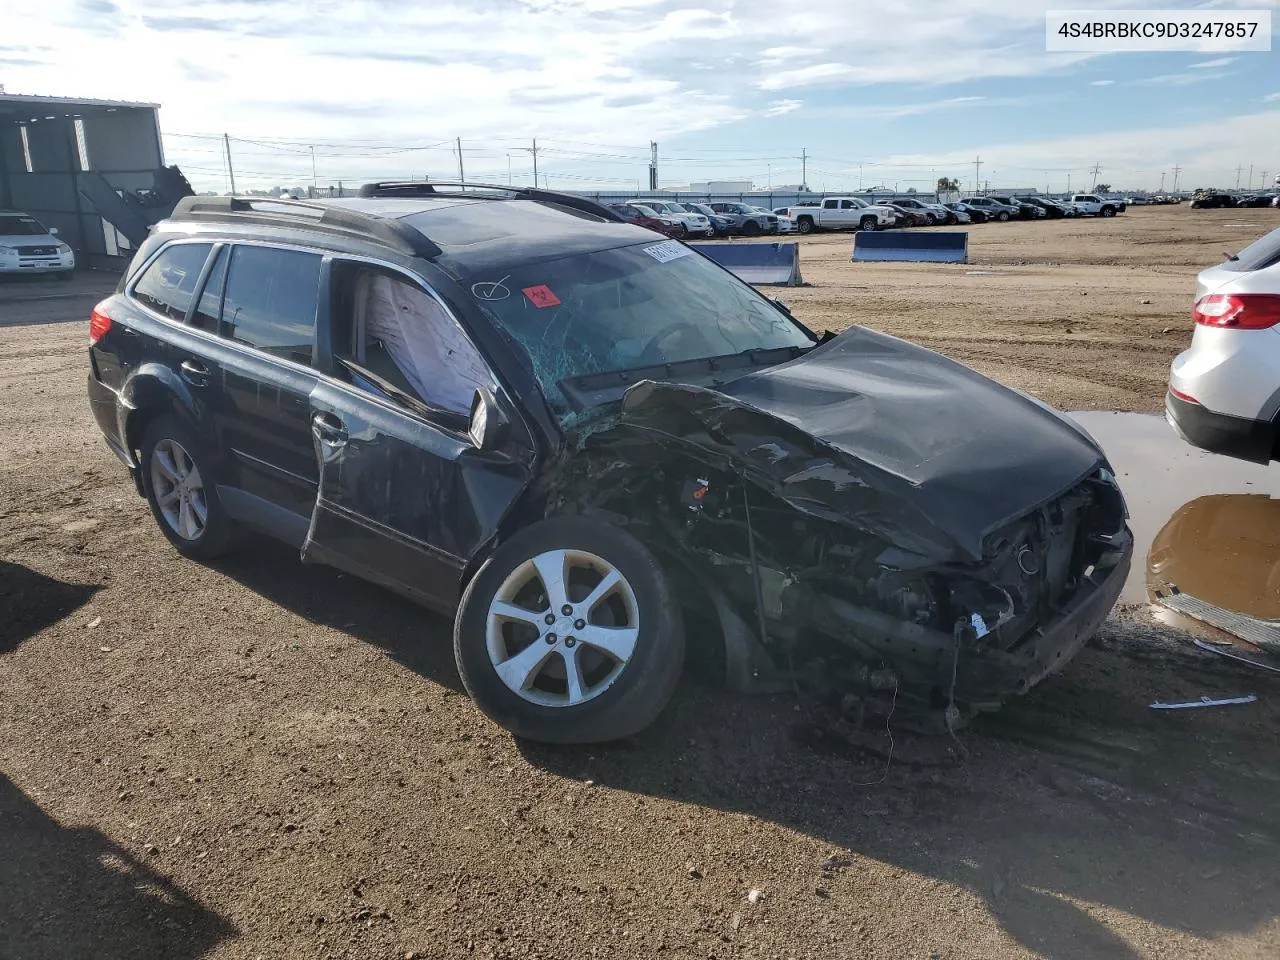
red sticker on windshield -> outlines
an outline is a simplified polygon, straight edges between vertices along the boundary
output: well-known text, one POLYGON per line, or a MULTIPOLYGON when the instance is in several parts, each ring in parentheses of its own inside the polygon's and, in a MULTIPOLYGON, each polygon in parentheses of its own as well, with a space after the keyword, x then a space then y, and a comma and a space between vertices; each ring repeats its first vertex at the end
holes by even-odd
POLYGON ((529 301, 537 308, 543 308, 561 305, 560 299, 545 285, 538 285, 524 288, 522 292, 529 301))

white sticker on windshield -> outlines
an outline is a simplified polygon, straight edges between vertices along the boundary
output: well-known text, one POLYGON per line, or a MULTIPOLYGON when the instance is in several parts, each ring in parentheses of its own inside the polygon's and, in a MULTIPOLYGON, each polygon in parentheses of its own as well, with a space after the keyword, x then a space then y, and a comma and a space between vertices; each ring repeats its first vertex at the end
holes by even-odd
POLYGON ((694 251, 678 242, 669 240, 643 249, 644 252, 660 263, 666 263, 691 254, 694 251))

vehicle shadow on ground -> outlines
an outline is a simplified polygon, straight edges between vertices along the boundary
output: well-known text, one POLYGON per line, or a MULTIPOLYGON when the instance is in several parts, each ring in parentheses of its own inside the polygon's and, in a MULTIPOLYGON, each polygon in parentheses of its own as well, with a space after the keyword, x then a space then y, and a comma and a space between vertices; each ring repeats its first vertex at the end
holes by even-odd
POLYGON ((165 958, 169 960, 194 960, 237 932, 231 924, 90 827, 68 828, 57 823, 5 776, 0 773, 0 836, 4 847, 0 859, 0 955, 10 960, 34 960, 51 957, 92 957, 100 960, 165 958))
POLYGON ((27 639, 51 624, 57 622, 88 602, 98 590, 98 586, 67 583, 33 570, 21 564, 0 559, 0 654, 11 652, 27 639))
MULTIPOLYGON (((1212 719, 1227 726, 1205 728, 1206 717, 1140 718, 1148 701, 1129 695, 1134 714, 1090 717, 1088 712, 1117 692, 1107 678, 1148 668, 1090 649, 1067 672, 965 734, 968 758, 917 766, 855 754, 844 741, 816 750, 809 730, 801 742, 795 698, 744 699, 703 688, 684 691, 655 727, 630 742, 587 752, 522 743, 528 761, 566 777, 755 817, 820 839, 836 854, 844 851, 967 890, 977 897, 1009 936, 1044 958, 1134 958, 1151 932, 1147 926, 1132 940, 1119 934, 1137 920, 1205 938, 1251 933, 1275 920, 1280 829, 1266 811, 1274 808, 1274 771, 1280 762, 1275 715, 1212 719)), ((838 903, 840 879, 815 861, 806 897, 821 885, 838 903)), ((911 754, 910 744, 899 734, 899 756, 911 754)), ((921 895, 930 885, 914 882, 907 889, 921 895)), ((867 862, 856 858, 850 871, 866 871, 867 862)))
POLYGON ((297 551, 278 542, 250 535, 236 552, 209 565, 250 590, 320 626, 339 630, 358 640, 380 648, 402 665, 455 692, 463 691, 453 658, 451 621, 392 592, 329 567, 301 564, 297 551))

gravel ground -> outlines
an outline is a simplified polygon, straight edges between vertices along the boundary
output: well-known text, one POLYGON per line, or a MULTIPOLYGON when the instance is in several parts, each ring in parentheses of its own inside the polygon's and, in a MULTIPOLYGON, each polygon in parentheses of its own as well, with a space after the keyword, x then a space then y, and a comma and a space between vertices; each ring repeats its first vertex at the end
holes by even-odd
MULTIPOLYGON (((1125 608, 1063 673, 962 734, 960 744, 898 737, 891 762, 814 731, 794 697, 736 698, 689 678, 654 728, 626 744, 557 750, 520 743, 484 719, 460 691, 443 620, 380 590, 325 569, 301 568, 289 551, 261 541, 214 567, 186 561, 169 548, 96 432, 84 397, 86 321, 0 328, 0 958, 330 957, 1051 958, 1273 958, 1280 954, 1277 789, 1280 785, 1280 681, 1195 651, 1182 635, 1151 625, 1140 607, 1125 608), (1150 712, 1150 701, 1257 692, 1258 704, 1221 710, 1150 712)), ((973 227, 970 264, 960 267, 848 264, 848 234, 803 240, 806 286, 782 295, 817 328, 859 321, 933 346, 1065 408, 1158 409, 1168 360, 1187 340, 1194 271, 1280 221, 1272 211, 1191 211, 1184 208, 1139 210, 1115 220, 973 227)))

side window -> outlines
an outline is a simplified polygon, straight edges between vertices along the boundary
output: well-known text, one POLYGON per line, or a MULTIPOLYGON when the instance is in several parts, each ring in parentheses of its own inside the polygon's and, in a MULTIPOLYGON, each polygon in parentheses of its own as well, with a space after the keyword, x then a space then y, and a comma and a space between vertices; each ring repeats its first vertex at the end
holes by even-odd
POLYGON ((840 209, 855 209, 855 204, 850 200, 844 200, 840 202, 840 209))
POLYGON ((312 363, 321 256, 307 252, 252 246, 235 246, 230 260, 220 326, 222 336, 260 349, 268 353, 303 364, 312 363))
POLYGON ((135 300, 174 320, 183 320, 190 306, 201 273, 211 248, 210 244, 174 244, 166 248, 145 270, 134 287, 132 295, 135 300))
POLYGON ((824 200, 822 205, 824 209, 837 209, 837 201, 833 200, 824 200))
POLYGON ((230 254, 230 247, 222 246, 216 255, 216 260, 206 282, 192 317, 192 325, 202 329, 216 332, 221 313, 222 301, 228 261, 230 254))
POLYGON ((399 274, 348 263, 337 272, 334 355, 346 369, 354 385, 373 393, 385 395, 409 408, 429 414, 442 412, 468 418, 476 387, 494 385, 487 364, 451 315, 425 289, 399 274))

